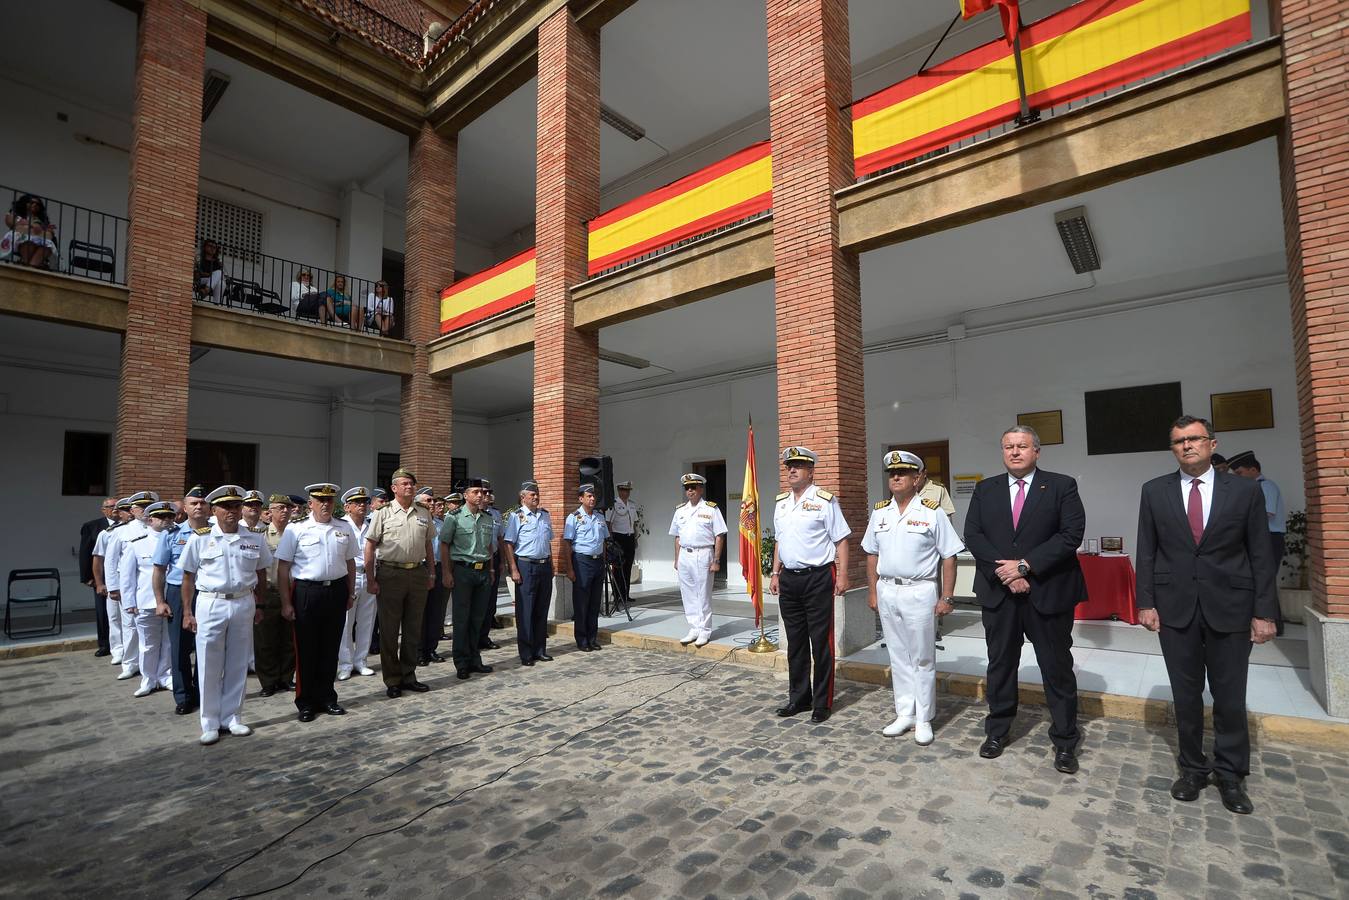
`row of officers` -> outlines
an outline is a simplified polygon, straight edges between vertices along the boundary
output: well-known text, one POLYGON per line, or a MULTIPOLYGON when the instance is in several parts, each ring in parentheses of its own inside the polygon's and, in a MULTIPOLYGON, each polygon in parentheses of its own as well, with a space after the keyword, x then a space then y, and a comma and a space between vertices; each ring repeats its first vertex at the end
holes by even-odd
MULTIPOLYGON (((116 572, 119 605, 134 616, 136 637, 124 642, 123 667, 138 637, 139 695, 196 678, 204 743, 215 743, 221 730, 249 734, 240 714, 256 624, 263 618, 271 566, 282 618, 294 631, 296 703, 301 721, 344 713, 334 692, 340 665, 364 667, 358 610, 365 604, 377 609, 382 673, 389 698, 430 688, 415 677, 426 616, 439 632, 444 612, 426 611, 428 590, 442 584, 453 598, 453 659, 459 679, 493 671, 481 657, 481 636, 496 602, 492 561, 499 550, 516 588, 517 645, 523 667, 547 661, 546 628, 553 584, 552 523, 533 480, 520 485, 520 504, 499 524, 487 510, 488 482, 478 477, 465 483, 461 504, 436 528, 410 471, 399 469, 392 479, 393 499, 367 517, 369 493, 358 486, 341 495, 347 518, 333 518, 339 487, 324 482, 308 486, 309 518, 283 528, 278 540, 238 524, 247 493, 233 484, 183 498, 188 521, 170 531, 174 509, 147 492, 128 498, 135 520, 105 532, 96 551, 106 571, 116 572), (180 655, 189 638, 196 642, 196 676, 180 655)), ((1067 775, 1078 773, 1077 689, 1071 650, 1074 606, 1088 598, 1077 554, 1087 520, 1074 478, 1039 468, 1040 441, 1032 428, 1014 425, 1000 439, 1005 475, 981 480, 971 497, 961 541, 940 496, 923 495, 923 461, 905 450, 889 451, 882 459, 889 497, 873 505, 863 537, 869 602, 880 618, 890 659, 896 716, 883 732, 892 737, 912 730, 919 745, 933 741, 936 619, 952 611, 957 553, 967 548, 976 562, 975 590, 988 651, 984 759, 998 758, 1008 743, 1018 698, 1018 671, 1023 643, 1033 645, 1050 711, 1054 769, 1067 775)), ((1181 775, 1171 789, 1176 800, 1192 800, 1214 780, 1228 809, 1244 814, 1253 808, 1242 784, 1250 768, 1244 685, 1251 645, 1274 637, 1277 600, 1264 500, 1258 484, 1212 468, 1216 439, 1207 420, 1184 415, 1172 425, 1169 440, 1180 470, 1152 480, 1143 489, 1137 557, 1137 604, 1142 625, 1159 634, 1177 709, 1181 775), (1213 687, 1215 737, 1212 761, 1203 751, 1205 681, 1213 687)), ((788 647, 789 693, 779 717, 809 712, 817 723, 829 719, 834 701, 834 601, 849 589, 848 527, 835 494, 813 483, 817 453, 791 445, 781 455, 787 489, 775 498, 770 592, 776 594, 788 647)), ((711 589, 728 529, 701 476, 688 474, 670 528, 690 644, 705 645, 711 638, 711 589)), ((610 530, 591 485, 579 486, 577 508, 565 518, 559 561, 572 584, 577 649, 599 651, 598 615, 610 530)))

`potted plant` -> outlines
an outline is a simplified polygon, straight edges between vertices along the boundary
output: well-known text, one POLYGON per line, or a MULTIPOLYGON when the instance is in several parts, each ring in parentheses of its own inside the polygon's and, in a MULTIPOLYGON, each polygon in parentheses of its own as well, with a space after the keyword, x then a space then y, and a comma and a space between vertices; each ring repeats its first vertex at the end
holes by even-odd
POLYGON ((1293 511, 1288 515, 1286 527, 1285 554, 1281 562, 1281 576, 1286 572, 1286 581, 1290 587, 1294 586, 1300 590, 1308 589, 1309 574, 1307 563, 1307 517, 1305 511, 1293 511))

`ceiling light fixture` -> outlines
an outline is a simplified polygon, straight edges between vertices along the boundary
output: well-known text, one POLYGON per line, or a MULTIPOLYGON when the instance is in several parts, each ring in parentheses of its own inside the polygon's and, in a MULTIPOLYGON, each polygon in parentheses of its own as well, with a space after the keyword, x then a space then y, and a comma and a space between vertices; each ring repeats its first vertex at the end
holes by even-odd
POLYGON ((1054 217, 1055 224, 1075 273, 1083 274, 1101 269, 1099 253, 1086 217, 1085 207, 1081 206, 1057 212, 1054 217))
POLYGON ((220 101, 230 84, 230 76, 225 73, 213 69, 206 72, 203 90, 201 119, 203 123, 208 119, 214 109, 220 101))
POLYGON ((601 348, 597 351, 599 359, 605 361, 637 369, 645 369, 651 367, 650 361, 645 359, 601 348))
POLYGON ((600 104, 600 118, 602 122, 634 141, 640 141, 645 137, 646 133, 642 127, 605 104, 600 104))

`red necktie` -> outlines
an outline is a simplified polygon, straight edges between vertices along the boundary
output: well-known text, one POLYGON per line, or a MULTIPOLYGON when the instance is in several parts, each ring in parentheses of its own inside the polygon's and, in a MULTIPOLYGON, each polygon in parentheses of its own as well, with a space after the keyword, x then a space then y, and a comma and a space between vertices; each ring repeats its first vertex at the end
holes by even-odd
POLYGON ((1190 493, 1188 498, 1187 511, 1187 516, 1194 541, 1197 546, 1203 538, 1204 528, 1202 497, 1200 491, 1200 479, 1192 479, 1190 493))
POLYGON ((1013 526, 1015 530, 1019 525, 1019 519, 1024 506, 1025 494, 1025 483, 1023 479, 1016 479, 1017 493, 1014 499, 1012 507, 1013 526))

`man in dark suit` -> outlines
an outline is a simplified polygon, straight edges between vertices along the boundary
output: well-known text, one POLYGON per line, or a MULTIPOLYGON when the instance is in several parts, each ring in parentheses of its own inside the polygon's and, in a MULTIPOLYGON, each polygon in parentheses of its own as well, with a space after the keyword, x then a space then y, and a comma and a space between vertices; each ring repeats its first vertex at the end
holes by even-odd
POLYGON ((1262 643, 1275 636, 1277 608, 1276 571, 1266 521, 1264 496, 1257 482, 1214 470, 1211 462, 1216 443, 1208 420, 1182 415, 1170 430, 1170 447, 1180 465, 1179 471, 1149 481, 1142 487, 1137 552, 1137 605, 1140 623, 1158 634, 1173 693, 1178 735, 1180 776, 1170 788, 1173 798, 1193 802, 1214 775, 1225 807, 1245 815, 1254 809, 1241 783, 1249 771, 1249 739, 1245 702, 1251 643, 1262 643), (1213 696, 1214 745, 1212 766, 1203 752, 1204 706, 1202 697, 1206 679, 1213 696))
POLYGON ((965 519, 965 544, 976 560, 975 593, 980 605, 988 652, 986 737, 979 754, 989 760, 1002 754, 1018 704, 1018 673, 1024 636, 1034 647, 1052 720, 1049 734, 1055 748, 1054 767, 1065 775, 1078 771, 1077 690, 1071 651, 1074 607, 1088 596, 1076 553, 1085 532, 1086 516, 1074 478, 1036 468, 1041 447, 1037 433, 1028 426, 1014 426, 1003 433, 1001 444, 1006 475, 984 479, 976 487, 965 519))
POLYGON ((102 504, 102 515, 83 524, 81 528, 78 554, 81 582, 94 590, 94 615, 97 632, 97 641, 98 647, 95 655, 99 657, 107 656, 111 653, 110 646, 109 625, 106 607, 106 593, 102 594, 98 593, 92 566, 92 553, 99 533, 117 523, 115 510, 116 498, 105 498, 102 504))

